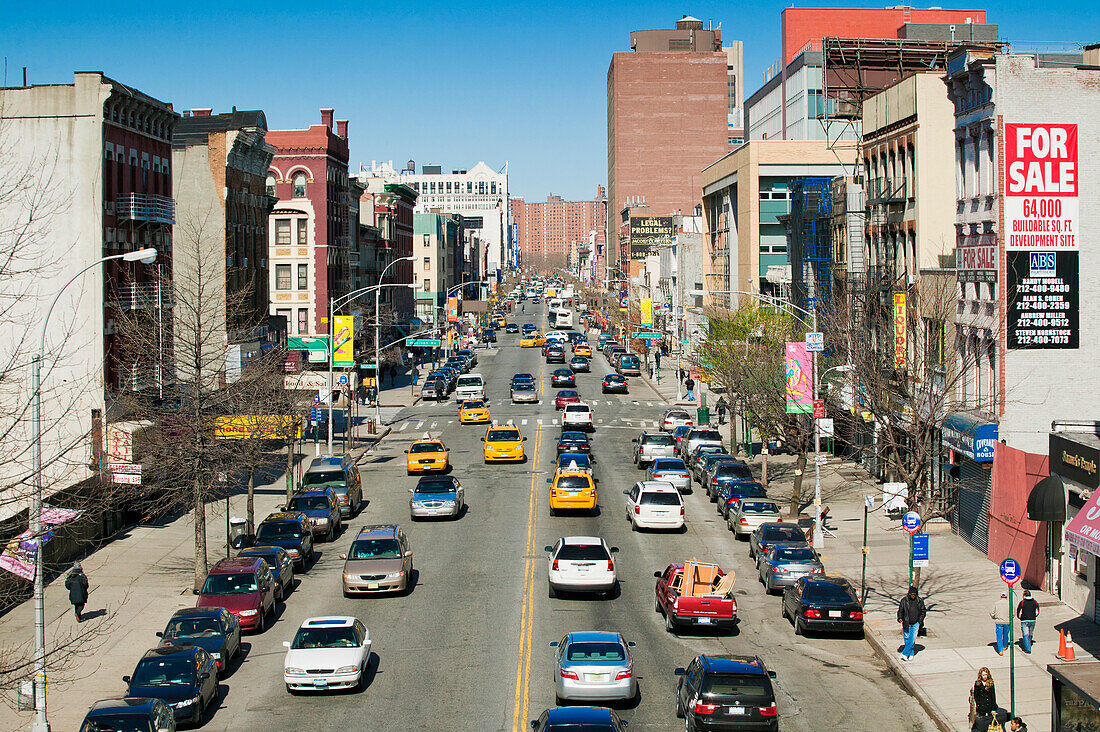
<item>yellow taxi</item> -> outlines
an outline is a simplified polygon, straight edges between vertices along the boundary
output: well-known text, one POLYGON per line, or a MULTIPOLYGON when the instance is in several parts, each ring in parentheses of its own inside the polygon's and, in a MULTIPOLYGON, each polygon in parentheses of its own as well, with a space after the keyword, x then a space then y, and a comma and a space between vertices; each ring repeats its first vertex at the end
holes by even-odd
POLYGON ((553 478, 547 479, 551 486, 549 496, 549 508, 551 517, 561 510, 575 510, 588 511, 594 513, 597 509, 597 493, 595 483, 591 473, 578 468, 567 467, 556 472, 553 478))
POLYGON ((507 324, 506 318, 502 316, 495 319, 495 325, 500 328, 505 328, 507 324))
POLYGON ((524 348, 539 347, 545 344, 545 337, 536 331, 523 336, 520 345, 524 348))
POLYGON ((484 443, 484 462, 518 461, 522 462, 525 458, 523 443, 526 439, 514 425, 510 424, 502 426, 494 424, 487 428, 486 435, 481 439, 484 443))
POLYGON ((459 408, 458 413, 460 424, 469 424, 486 423, 491 421, 490 412, 488 405, 484 400, 469 399, 461 401, 459 408))
POLYGON ((573 355, 579 356, 592 357, 592 350, 590 346, 586 343, 582 343, 574 346, 573 349, 573 355))
POLYGON ((407 474, 442 471, 446 471, 449 466, 449 451, 442 441, 432 438, 426 433, 422 438, 415 440, 405 452, 407 456, 407 474))

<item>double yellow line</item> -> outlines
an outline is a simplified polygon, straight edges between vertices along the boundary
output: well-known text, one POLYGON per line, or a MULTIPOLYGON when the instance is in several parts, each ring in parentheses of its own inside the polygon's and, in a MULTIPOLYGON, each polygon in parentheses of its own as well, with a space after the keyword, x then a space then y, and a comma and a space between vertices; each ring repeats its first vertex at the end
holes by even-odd
POLYGON ((537 425, 532 453, 530 490, 526 548, 524 554, 524 587, 521 608, 521 621, 514 697, 513 732, 520 732, 527 727, 527 717, 529 709, 529 685, 533 628, 535 568, 536 562, 535 546, 536 536, 535 530, 538 500, 538 476, 537 465, 541 440, 542 425, 537 425))

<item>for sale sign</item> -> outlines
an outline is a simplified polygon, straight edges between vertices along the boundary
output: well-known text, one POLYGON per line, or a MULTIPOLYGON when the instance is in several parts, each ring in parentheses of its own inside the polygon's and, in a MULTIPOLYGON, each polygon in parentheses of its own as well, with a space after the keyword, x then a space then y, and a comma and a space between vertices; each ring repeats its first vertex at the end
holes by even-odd
POLYGON ((1077 236, 1078 210, 1078 159, 1077 124, 1006 124, 1004 145, 1005 159, 1004 187, 1005 205, 1005 241, 1007 250, 1043 250, 1076 251, 1079 247, 1077 236))

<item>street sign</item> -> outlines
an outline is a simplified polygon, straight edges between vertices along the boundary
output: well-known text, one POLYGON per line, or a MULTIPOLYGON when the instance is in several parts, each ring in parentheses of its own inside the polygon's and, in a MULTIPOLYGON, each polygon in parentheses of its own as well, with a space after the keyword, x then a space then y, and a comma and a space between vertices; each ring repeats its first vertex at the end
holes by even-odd
POLYGON ((820 466, 827 464, 827 456, 823 454, 817 454, 814 459, 815 463, 820 466))
POLYGON ((133 463, 107 463, 107 471, 112 473, 123 474, 140 475, 142 471, 142 465, 133 463))
POLYGON ((346 386, 348 383, 348 379, 347 375, 341 374, 338 378, 338 383, 341 385, 346 386))
POLYGON ((315 394, 313 398, 313 401, 315 404, 320 402, 321 398, 319 394, 315 394))
POLYGON ((823 399, 815 399, 813 402, 813 419, 823 419, 825 416, 825 403, 823 399))
POLYGON ((818 426, 819 434, 823 437, 832 437, 834 434, 834 420, 831 418, 822 418, 818 420, 818 426))
POLYGON ((1007 558, 1000 563, 1000 578, 1010 587, 1014 586, 1020 579, 1020 573, 1021 569, 1019 564, 1015 559, 1007 558))
POLYGON ((901 511, 905 509, 907 504, 907 484, 903 482, 889 482, 883 484, 883 499, 884 507, 887 512, 901 511))
POLYGON ((680 343, 682 345, 690 345, 690 341, 688 340, 681 340, 680 343))
POLYGON ((310 417, 310 421, 316 422, 321 419, 321 409, 316 407, 311 410, 310 417))
POLYGON ((865 495, 865 505, 868 510, 873 510, 874 508, 875 499, 873 495, 865 495))
POLYGON ((631 332, 631 339, 662 339, 664 333, 647 331, 642 331, 640 332, 631 332))
POLYGON ((929 534, 917 534, 912 537, 912 558, 914 567, 925 567, 929 566, 930 553, 929 552, 929 534))
POLYGON ((112 483, 119 484, 126 484, 141 485, 142 482, 140 474, 116 474, 112 474, 112 483))
POLYGON ((807 332, 805 335, 806 350, 813 352, 820 352, 824 351, 824 334, 821 332, 807 332))
POLYGON ((902 523, 903 527, 910 535, 914 535, 920 529, 921 523, 920 515, 915 512, 911 511, 905 514, 902 518, 902 523))
POLYGON ((411 339, 407 341, 407 345, 411 347, 441 347, 441 339, 411 339))

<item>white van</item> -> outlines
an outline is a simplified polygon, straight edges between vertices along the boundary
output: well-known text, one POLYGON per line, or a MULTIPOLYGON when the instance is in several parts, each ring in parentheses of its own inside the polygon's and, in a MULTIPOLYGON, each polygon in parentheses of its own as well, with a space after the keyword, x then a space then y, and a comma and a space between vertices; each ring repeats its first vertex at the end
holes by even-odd
POLYGON ((456 400, 477 399, 485 399, 484 392, 485 383, 483 377, 480 373, 469 373, 458 377, 455 390, 455 396, 456 400))

